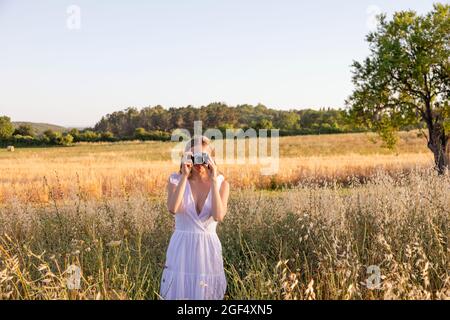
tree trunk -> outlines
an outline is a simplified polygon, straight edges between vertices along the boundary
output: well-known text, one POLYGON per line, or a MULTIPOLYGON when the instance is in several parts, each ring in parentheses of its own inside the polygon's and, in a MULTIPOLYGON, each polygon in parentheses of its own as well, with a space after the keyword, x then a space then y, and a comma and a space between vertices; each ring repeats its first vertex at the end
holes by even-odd
POLYGON ((445 134, 445 131, 443 127, 435 125, 433 129, 429 131, 430 136, 429 139, 428 148, 434 153, 435 167, 440 175, 445 174, 446 170, 450 169, 449 143, 449 136, 445 134))

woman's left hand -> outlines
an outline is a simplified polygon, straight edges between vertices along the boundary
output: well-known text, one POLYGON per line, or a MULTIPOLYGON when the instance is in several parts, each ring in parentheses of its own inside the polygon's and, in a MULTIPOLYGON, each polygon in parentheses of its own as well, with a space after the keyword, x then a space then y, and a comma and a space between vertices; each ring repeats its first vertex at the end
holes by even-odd
POLYGON ((217 167, 210 157, 207 161, 207 167, 208 175, 211 181, 215 181, 217 177, 217 167))

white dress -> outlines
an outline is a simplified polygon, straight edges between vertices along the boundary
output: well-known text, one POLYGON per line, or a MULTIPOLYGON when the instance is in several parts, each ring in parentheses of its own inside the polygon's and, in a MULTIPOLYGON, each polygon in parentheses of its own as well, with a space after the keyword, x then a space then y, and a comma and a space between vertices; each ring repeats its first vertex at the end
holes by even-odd
MULTIPOLYGON (((179 300, 183 299, 196 300, 223 300, 227 285, 223 266, 222 247, 216 232, 217 223, 211 215, 211 191, 207 196, 202 211, 198 215, 189 182, 187 182, 180 212, 175 215, 175 230, 171 237, 166 256, 166 261, 162 275, 160 286, 160 296, 167 300, 179 300)), ((170 182, 177 185, 181 176, 173 173, 170 177, 170 182)), ((219 188, 224 179, 223 175, 218 175, 219 188)))

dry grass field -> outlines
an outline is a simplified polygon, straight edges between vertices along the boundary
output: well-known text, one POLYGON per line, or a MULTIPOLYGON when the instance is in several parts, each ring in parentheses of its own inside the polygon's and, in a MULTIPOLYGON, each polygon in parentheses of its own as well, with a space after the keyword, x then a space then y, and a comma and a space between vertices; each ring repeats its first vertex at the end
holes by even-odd
MULTIPOLYGON (((124 143, 83 144, 72 147, 16 149, 14 154, 3 149, 0 153, 0 167, 2 171, 0 178, 0 203, 6 203, 14 199, 27 202, 48 203, 50 190, 57 199, 81 196, 86 199, 97 199, 127 196, 131 194, 141 194, 145 196, 158 196, 163 193, 168 175, 179 169, 170 160, 170 153, 175 143, 151 142, 128 142, 124 143)), ((220 168, 234 188, 246 188, 271 189, 292 186, 305 181, 348 183, 352 179, 367 179, 379 170, 394 175, 416 168, 429 167, 432 163, 432 154, 427 150, 423 138, 418 137, 416 132, 401 133, 397 150, 392 151, 382 147, 380 142, 374 143, 375 134, 355 134, 291 137, 280 138, 280 165, 278 174, 271 176, 261 176, 260 171, 261 165, 225 165, 220 168)))
MULTIPOLYGON (((450 176, 439 177, 431 169, 432 157, 423 140, 415 132, 401 133, 397 150, 389 151, 371 142, 375 136, 370 134, 288 137, 280 139, 280 172, 274 177, 262 177, 257 165, 221 166, 232 187, 227 218, 219 225, 218 233, 221 240, 228 283, 226 299, 450 299, 450 176), (379 286, 371 286, 369 270, 374 267, 379 271, 379 286)), ((15 153, 0 151, 0 299, 156 299, 167 246, 173 227, 173 218, 165 208, 164 188, 168 174, 178 169, 169 161, 172 144, 157 142, 130 142, 114 144, 87 144, 64 148, 17 149, 15 153), (68 290, 66 281, 68 265, 77 265, 82 271, 81 290, 68 290)))

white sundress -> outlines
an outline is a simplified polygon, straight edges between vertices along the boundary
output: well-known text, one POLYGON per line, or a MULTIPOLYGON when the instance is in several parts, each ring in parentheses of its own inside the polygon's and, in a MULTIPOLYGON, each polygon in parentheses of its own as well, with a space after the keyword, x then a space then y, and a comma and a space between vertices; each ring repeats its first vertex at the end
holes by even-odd
MULTIPOLYGON (((163 271, 160 286, 160 296, 166 300, 223 300, 227 285, 223 266, 222 247, 216 232, 217 221, 211 216, 211 190, 201 211, 198 215, 189 182, 187 182, 180 212, 175 215, 175 230, 171 237, 166 256, 166 261, 163 271)), ((179 183, 181 175, 175 173, 170 176, 170 182, 176 185, 179 183)), ((218 175, 219 188, 224 179, 223 175, 218 175)))

